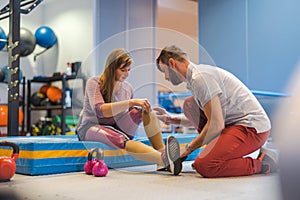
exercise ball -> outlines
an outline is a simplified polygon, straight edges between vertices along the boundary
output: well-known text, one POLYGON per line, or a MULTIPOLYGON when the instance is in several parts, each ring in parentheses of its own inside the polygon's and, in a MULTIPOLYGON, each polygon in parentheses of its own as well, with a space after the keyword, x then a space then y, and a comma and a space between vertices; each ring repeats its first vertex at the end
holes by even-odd
POLYGON ((41 104, 42 100, 46 98, 46 97, 43 93, 39 92, 36 92, 32 94, 30 100, 31 104, 35 106, 41 106, 41 104))
POLYGON ((59 103, 61 101, 62 97, 62 90, 59 88, 55 86, 51 86, 47 89, 46 94, 46 95, 52 103, 59 103))
POLYGON ((45 96, 47 93, 47 91, 50 86, 51 85, 46 84, 44 85, 42 85, 39 90, 39 92, 43 93, 45 96))
MULTIPOLYGON (((4 72, 4 78, 2 82, 8 83, 8 66, 5 66, 0 69, 4 72)), ((19 70, 19 77, 20 83, 22 81, 23 77, 23 75, 22 70, 19 70)), ((1 77, 1 71, 0 73, 0 79, 1 77)))
POLYGON ((0 51, 6 46, 7 42, 7 37, 3 29, 0 27, 0 51))
POLYGON ((45 48, 49 48, 53 46, 57 42, 57 38, 54 32, 50 27, 46 26, 40 26, 35 32, 36 43, 40 46, 45 48))
POLYGON ((20 49, 20 56, 27 56, 33 52, 35 48, 36 42, 35 36, 33 35, 31 31, 25 28, 20 28, 20 41, 19 45, 20 49))
MULTIPOLYGON (((6 105, 0 105, 0 126, 7 126, 8 124, 8 106, 6 105)), ((23 121, 24 117, 24 115, 21 109, 19 109, 19 117, 18 124, 21 125, 23 121)))

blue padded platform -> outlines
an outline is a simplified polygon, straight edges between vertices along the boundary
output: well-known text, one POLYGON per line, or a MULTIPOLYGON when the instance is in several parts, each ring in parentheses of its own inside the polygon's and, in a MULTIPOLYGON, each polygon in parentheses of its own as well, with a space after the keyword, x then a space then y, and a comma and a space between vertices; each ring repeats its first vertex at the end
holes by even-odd
MULTIPOLYGON (((126 167, 151 164, 134 158, 124 150, 113 148, 99 142, 83 142, 78 140, 76 135, 66 135, 64 136, 47 136, 25 137, 6 137, 0 138, 0 140, 4 140, 13 142, 19 145, 20 150, 18 159, 16 162, 17 168, 16 173, 30 175, 41 175, 62 173, 71 172, 83 171, 83 167, 86 161, 90 149, 97 147, 103 149, 104 153, 104 160, 109 168, 113 168, 126 167)), ((192 139, 197 135, 193 134, 172 134, 177 138, 181 146, 183 146, 192 141, 192 139)), ((0 156, 10 156, 12 152, 11 148, 0 146, 0 156)), ((195 151, 189 156, 187 160, 194 160, 201 150, 201 149, 195 151)), ((149 145, 151 144, 145 136, 135 139, 149 145)), ((163 134, 164 141, 167 138, 168 134, 163 134)))

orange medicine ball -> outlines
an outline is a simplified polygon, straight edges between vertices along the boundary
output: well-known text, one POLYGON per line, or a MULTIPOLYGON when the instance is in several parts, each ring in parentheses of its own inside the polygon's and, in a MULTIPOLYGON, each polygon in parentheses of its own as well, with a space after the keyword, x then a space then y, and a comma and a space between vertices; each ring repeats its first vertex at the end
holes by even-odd
MULTIPOLYGON (((7 126, 8 124, 8 106, 6 105, 0 105, 0 126, 7 126)), ((18 124, 21 125, 23 121, 24 117, 23 113, 21 109, 19 109, 19 117, 18 124)))
POLYGON ((47 89, 46 94, 46 95, 51 102, 55 103, 62 99, 62 93, 61 89, 55 86, 51 86, 47 89))
POLYGON ((44 94, 45 96, 47 93, 47 91, 50 86, 51 85, 45 85, 41 86, 41 87, 39 91, 40 92, 44 94))

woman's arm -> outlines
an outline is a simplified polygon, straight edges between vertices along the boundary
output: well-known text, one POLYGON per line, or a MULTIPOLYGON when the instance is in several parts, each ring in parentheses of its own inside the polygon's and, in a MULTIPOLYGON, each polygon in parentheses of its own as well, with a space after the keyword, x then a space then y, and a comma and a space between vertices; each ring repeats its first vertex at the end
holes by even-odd
POLYGON ((103 103, 101 106, 102 115, 105 117, 111 117, 116 115, 122 112, 127 110, 131 107, 136 106, 138 106, 145 110, 146 112, 150 112, 151 108, 151 106, 147 99, 128 99, 130 100, 118 101, 120 102, 107 103, 103 103))
MULTIPOLYGON (((131 99, 110 103, 106 103, 101 92, 101 83, 100 83, 98 78, 92 78, 87 82, 86 89, 86 97, 84 98, 88 98, 88 101, 90 105, 96 114, 98 118, 105 117, 111 117, 116 115, 127 110, 131 107, 136 106, 142 107, 145 111, 149 112, 151 110, 151 106, 147 99, 131 99)), ((133 92, 130 92, 131 94, 128 98, 132 97, 133 92)))

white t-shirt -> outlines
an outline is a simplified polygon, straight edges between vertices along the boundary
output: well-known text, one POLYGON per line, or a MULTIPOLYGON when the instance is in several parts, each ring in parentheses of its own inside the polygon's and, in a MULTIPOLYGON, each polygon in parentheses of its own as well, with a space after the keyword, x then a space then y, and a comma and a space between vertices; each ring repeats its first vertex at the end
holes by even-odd
POLYGON ((213 97, 217 95, 219 96, 225 121, 225 125, 244 125, 248 127, 252 127, 256 129, 258 134, 259 133, 267 131, 271 129, 271 123, 266 113, 261 105, 252 93, 239 79, 229 72, 217 67, 203 64, 197 65, 193 63, 190 63, 187 71, 187 87, 192 93, 196 102, 202 110, 205 104, 213 97))

